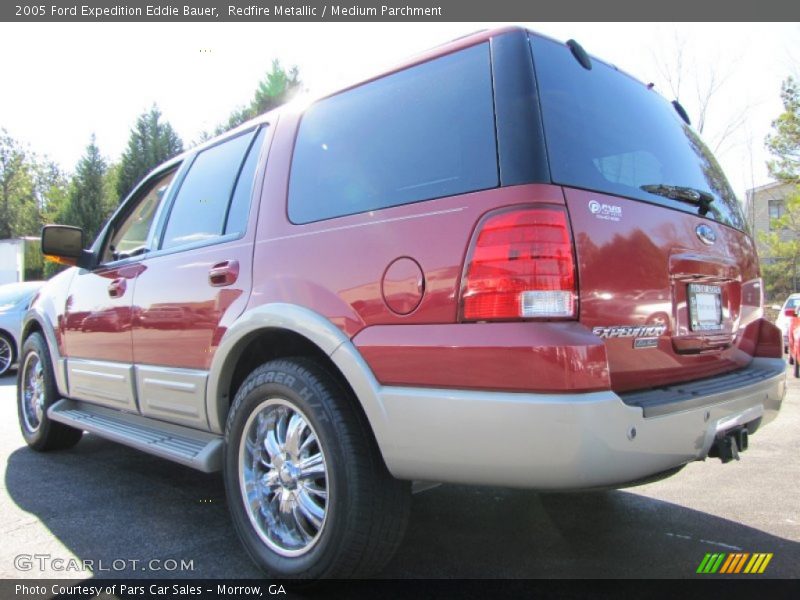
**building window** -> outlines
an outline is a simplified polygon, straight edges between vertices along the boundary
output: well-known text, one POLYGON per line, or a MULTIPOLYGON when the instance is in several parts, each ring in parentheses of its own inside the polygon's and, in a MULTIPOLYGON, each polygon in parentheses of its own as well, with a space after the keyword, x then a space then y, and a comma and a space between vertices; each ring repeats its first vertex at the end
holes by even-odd
POLYGON ((768 207, 769 205, 770 230, 777 229, 773 224, 773 220, 779 218, 783 216, 785 212, 785 205, 783 200, 769 200, 768 207))

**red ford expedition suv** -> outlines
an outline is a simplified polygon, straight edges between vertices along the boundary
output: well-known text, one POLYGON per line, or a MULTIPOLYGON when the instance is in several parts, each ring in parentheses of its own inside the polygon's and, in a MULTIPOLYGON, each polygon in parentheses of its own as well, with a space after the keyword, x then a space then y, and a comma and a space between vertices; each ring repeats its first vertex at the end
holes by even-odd
POLYGON ((687 463, 714 455, 729 461, 747 447, 748 436, 776 416, 785 391, 780 330, 763 318, 760 268, 736 198, 714 158, 690 126, 682 108, 622 71, 589 55, 576 42, 560 43, 521 29, 505 28, 462 38, 303 107, 287 105, 160 165, 129 195, 88 250, 79 229, 49 225, 41 236, 44 253, 75 265, 48 282, 26 316, 19 374, 19 420, 27 444, 39 451, 70 447, 87 431, 194 468, 222 472, 235 529, 255 562, 271 575, 309 578, 357 576, 380 570, 404 535, 412 481, 524 487, 546 490, 623 486, 670 475, 687 463))

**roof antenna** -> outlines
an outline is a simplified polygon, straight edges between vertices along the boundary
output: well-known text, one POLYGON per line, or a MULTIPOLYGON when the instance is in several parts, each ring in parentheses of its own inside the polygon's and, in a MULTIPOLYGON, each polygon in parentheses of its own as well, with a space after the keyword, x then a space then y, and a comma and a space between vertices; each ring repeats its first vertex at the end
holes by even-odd
POLYGON ((573 55, 582 67, 588 70, 592 70, 592 63, 590 57, 579 43, 573 39, 569 39, 566 44, 570 49, 573 55))
POLYGON ((691 122, 687 112, 681 104, 676 100, 672 100, 672 104, 675 110, 682 119, 687 125, 691 125, 691 122))

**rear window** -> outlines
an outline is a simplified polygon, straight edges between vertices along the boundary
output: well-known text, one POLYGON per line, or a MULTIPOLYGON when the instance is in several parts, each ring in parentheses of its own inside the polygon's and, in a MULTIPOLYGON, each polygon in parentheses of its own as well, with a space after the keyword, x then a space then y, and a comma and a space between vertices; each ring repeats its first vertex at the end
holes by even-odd
POLYGON ((498 183, 497 156, 489 50, 488 44, 481 44, 382 78, 320 101, 309 108, 303 117, 297 137, 291 171, 288 211, 291 222, 304 223, 495 187, 498 183))
POLYGON ((739 229, 745 228, 740 205, 715 158, 693 130, 682 121, 670 103, 637 80, 594 58, 591 70, 583 69, 566 45, 536 36, 530 36, 540 96, 541 108, 552 178, 555 183, 636 199, 697 213, 698 207, 643 190, 642 186, 660 185, 686 187, 711 194, 714 199, 706 216, 739 229))

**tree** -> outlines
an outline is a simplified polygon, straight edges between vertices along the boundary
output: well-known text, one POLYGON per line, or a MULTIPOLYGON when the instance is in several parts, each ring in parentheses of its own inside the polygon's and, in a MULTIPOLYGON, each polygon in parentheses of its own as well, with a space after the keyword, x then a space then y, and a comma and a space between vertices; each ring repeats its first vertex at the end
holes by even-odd
POLYGON ((119 199, 124 199, 142 178, 156 166, 183 151, 183 142, 169 123, 161 120, 161 112, 155 104, 150 109, 138 117, 135 125, 131 132, 126 149, 121 159, 116 189, 119 199))
POLYGON ((0 129, 0 239, 30 235, 38 235, 52 197, 57 197, 64 185, 64 179, 57 166, 45 158, 38 157, 9 135, 5 129, 0 129))
POLYGON ((768 162, 769 171, 778 180, 795 185, 794 193, 785 199, 783 216, 771 221, 771 232, 760 237, 765 245, 770 262, 764 261, 763 272, 767 296, 773 298, 782 297, 799 289, 798 268, 800 261, 800 91, 797 80, 789 76, 781 85, 781 94, 784 110, 772 123, 773 130, 767 137, 764 144, 775 159, 768 162))
POLYGON ((217 127, 215 131, 217 135, 234 128, 242 123, 289 101, 300 89, 301 83, 297 66, 293 66, 287 71, 281 65, 278 59, 272 61, 271 69, 258 84, 253 97, 248 105, 234 110, 226 123, 217 127))
POLYGON ((0 240, 21 235, 20 226, 24 226, 25 219, 21 219, 21 213, 30 211, 26 210, 33 202, 33 175, 28 154, 18 141, 12 138, 5 129, 0 129, 0 240))
POLYGON ((62 223, 80 227, 85 231, 87 241, 93 240, 99 231, 107 215, 107 204, 105 191, 105 178, 107 171, 107 165, 101 155, 93 134, 84 154, 78 163, 70 188, 69 197, 62 214, 62 223))
POLYGON ((763 262, 762 267, 766 298, 782 298, 799 289, 798 268, 800 264, 800 186, 785 201, 785 212, 781 217, 771 220, 770 232, 762 232, 761 239, 767 249, 767 256, 772 260, 763 262))
POLYGON ((781 90, 781 97, 784 108, 784 112, 776 119, 772 123, 773 132, 766 137, 766 145, 768 150, 775 158, 767 163, 771 175, 779 180, 791 183, 800 183, 800 85, 796 79, 790 76, 783 82, 781 90))
POLYGON ((672 39, 657 44, 658 51, 653 52, 652 59, 660 79, 658 88, 665 90, 685 107, 696 131, 701 134, 714 154, 721 154, 729 146, 734 136, 741 131, 746 123, 752 107, 750 103, 744 104, 724 113, 718 110, 716 100, 720 91, 726 87, 730 78, 736 71, 736 59, 726 59, 728 66, 723 72, 719 70, 720 61, 713 57, 704 61, 696 57, 703 55, 692 50, 686 37, 675 28, 672 32, 672 39), (691 61, 687 61, 685 54, 694 57, 691 61), (713 104, 716 110, 710 110, 713 104))

